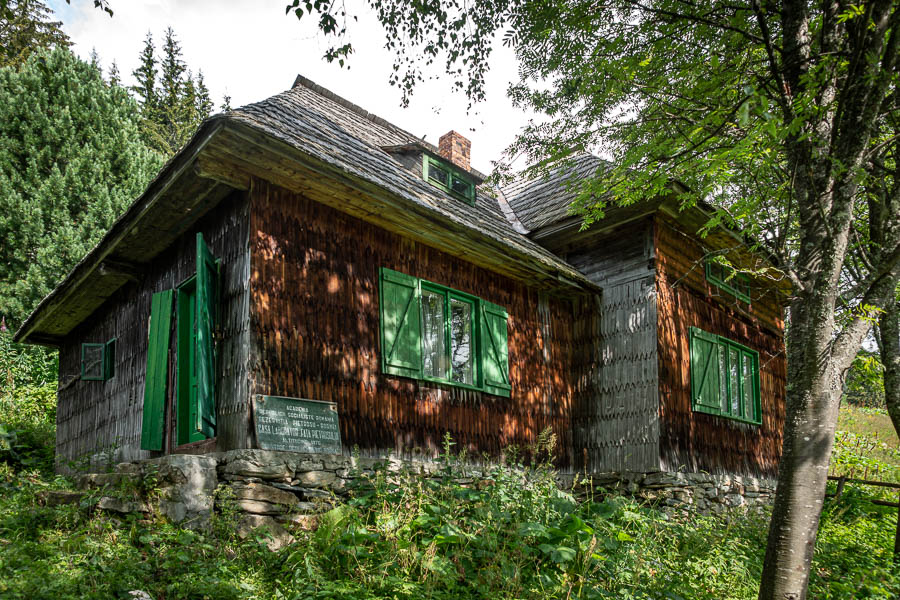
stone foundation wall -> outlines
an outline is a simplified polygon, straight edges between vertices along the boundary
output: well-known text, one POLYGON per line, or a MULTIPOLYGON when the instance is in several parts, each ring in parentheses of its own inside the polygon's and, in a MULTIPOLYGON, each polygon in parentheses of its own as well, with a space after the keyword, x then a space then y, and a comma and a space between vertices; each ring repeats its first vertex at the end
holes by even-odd
MULTIPOLYGON (((189 527, 207 527, 214 511, 231 512, 238 518, 238 531, 243 537, 257 527, 265 527, 271 535, 270 547, 274 549, 292 541, 288 528, 315 529, 318 514, 342 502, 353 487, 371 481, 379 469, 388 473, 404 470, 423 477, 436 476, 442 465, 437 463, 348 457, 337 455, 316 455, 260 450, 236 450, 202 455, 171 455, 155 459, 117 465, 112 472, 84 474, 77 478, 78 486, 99 495, 97 507, 113 513, 149 512, 154 508, 166 518, 189 527)), ((763 505, 772 501, 775 482, 736 476, 715 476, 699 473, 605 473, 588 476, 561 476, 558 484, 580 496, 626 495, 672 510, 687 509, 708 512, 722 512, 731 508, 763 505)), ((487 469, 477 466, 458 466, 453 469, 453 477, 462 484, 473 484, 487 476, 487 469)), ((56 503, 75 501, 70 493, 49 494, 44 501, 56 503)))
POLYGON ((719 513, 731 508, 762 506, 772 503, 775 491, 775 480, 726 475, 713 475, 704 473, 657 472, 653 473, 604 473, 582 478, 582 487, 600 494, 612 492, 630 496, 662 507, 684 508, 707 512, 719 513))

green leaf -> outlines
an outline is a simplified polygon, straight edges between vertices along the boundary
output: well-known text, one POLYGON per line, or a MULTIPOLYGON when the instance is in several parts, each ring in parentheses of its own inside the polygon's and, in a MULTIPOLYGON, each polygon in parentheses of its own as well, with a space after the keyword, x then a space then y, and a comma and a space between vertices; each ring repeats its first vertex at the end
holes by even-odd
POLYGON ((575 550, 566 546, 558 546, 551 552, 551 560, 559 564, 565 563, 574 560, 577 554, 575 550))

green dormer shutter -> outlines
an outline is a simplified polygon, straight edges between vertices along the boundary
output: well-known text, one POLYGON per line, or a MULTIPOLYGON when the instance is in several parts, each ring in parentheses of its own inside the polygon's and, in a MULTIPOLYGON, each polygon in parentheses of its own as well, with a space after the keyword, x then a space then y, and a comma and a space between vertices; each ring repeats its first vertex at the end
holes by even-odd
POLYGON ((197 417, 196 430, 201 432, 208 438, 214 437, 216 425, 215 384, 216 362, 214 340, 215 322, 218 294, 218 266, 215 259, 209 250, 200 232, 196 239, 197 282, 196 305, 196 334, 195 338, 197 367, 197 417))
POLYGON ((507 313, 502 307, 485 301, 481 301, 481 337, 484 386, 485 392, 492 394, 509 397, 511 388, 509 381, 508 352, 507 313))
POLYGON ((380 304, 382 369, 384 373, 409 377, 422 377, 422 348, 419 299, 419 279, 383 267, 380 272, 380 304))
POLYGON ((690 342, 692 405, 694 409, 701 407, 706 412, 721 413, 722 394, 720 390, 719 344, 716 336, 692 327, 690 342))

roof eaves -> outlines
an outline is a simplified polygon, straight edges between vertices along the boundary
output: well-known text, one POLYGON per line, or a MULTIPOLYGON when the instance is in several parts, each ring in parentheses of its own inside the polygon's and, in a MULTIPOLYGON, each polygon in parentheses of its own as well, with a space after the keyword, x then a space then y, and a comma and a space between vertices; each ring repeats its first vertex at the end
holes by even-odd
POLYGON ((115 249, 118 244, 130 231, 136 222, 152 208, 156 202, 165 192, 191 165, 193 161, 220 128, 227 117, 226 115, 215 115, 202 123, 198 130, 181 151, 172 157, 161 169, 145 190, 113 224, 101 240, 69 272, 63 280, 46 296, 38 304, 14 334, 14 341, 20 343, 29 341, 29 337, 38 327, 48 309, 66 294, 77 288, 96 267, 115 249))

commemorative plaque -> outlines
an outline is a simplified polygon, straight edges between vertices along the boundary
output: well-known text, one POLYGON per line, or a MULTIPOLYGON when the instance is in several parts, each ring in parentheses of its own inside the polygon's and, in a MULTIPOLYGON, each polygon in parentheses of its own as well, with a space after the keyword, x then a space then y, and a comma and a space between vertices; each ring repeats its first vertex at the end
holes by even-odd
POLYGON ((254 419, 259 447, 263 449, 293 451, 307 453, 340 454, 342 450, 337 408, 335 403, 315 400, 260 395, 255 397, 254 408, 254 419))

